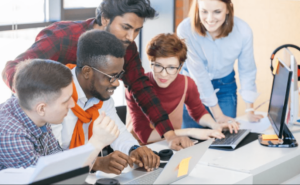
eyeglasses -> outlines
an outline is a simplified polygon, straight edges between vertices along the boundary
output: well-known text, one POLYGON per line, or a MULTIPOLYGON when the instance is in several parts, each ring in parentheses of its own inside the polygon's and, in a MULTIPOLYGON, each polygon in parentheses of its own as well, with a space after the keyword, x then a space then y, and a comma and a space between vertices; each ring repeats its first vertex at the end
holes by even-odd
POLYGON ((165 68, 166 72, 170 75, 172 75, 176 74, 179 69, 180 69, 181 65, 178 66, 180 67, 171 67, 173 66, 168 67, 164 67, 156 63, 151 63, 151 64, 153 67, 153 71, 156 73, 161 73, 165 68))
MULTIPOLYGON (((105 73, 93 67, 86 65, 86 66, 90 67, 96 71, 108 77, 109 78, 110 78, 109 82, 112 83, 114 83, 117 79, 121 79, 123 76, 125 72, 125 70, 123 70, 119 73, 116 75, 112 76, 105 73)), ((85 66, 81 67, 82 68, 85 66)))

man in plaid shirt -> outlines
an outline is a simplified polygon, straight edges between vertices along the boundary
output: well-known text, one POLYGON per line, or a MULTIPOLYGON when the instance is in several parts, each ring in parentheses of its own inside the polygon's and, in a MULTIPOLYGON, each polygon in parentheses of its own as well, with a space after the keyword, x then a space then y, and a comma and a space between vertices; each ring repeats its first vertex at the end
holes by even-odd
POLYGON ((132 94, 134 98, 138 103, 142 110, 158 132, 162 137, 164 136, 169 143, 170 147, 175 150, 179 150, 192 144, 188 137, 180 137, 175 135, 173 128, 167 113, 162 107, 160 102, 153 91, 152 85, 144 74, 144 70, 142 66, 134 39, 136 38, 143 26, 145 18, 151 18, 155 17, 156 12, 150 5, 150 0, 104 0, 96 10, 96 18, 85 20, 87 21, 78 21, 72 22, 64 21, 53 24, 41 31, 38 35, 34 44, 24 53, 20 55, 13 61, 7 63, 3 72, 3 78, 7 85, 11 88, 16 64, 25 59, 32 58, 38 58, 51 59, 66 64, 71 63, 76 64, 76 57, 77 43, 79 36, 87 30, 94 29, 105 30, 115 35, 124 45, 127 49, 124 58, 125 62, 124 67, 125 73, 122 79, 125 85, 132 94))
MULTIPOLYGON (((17 97, 12 97, 0 106, 0 170, 8 168, 26 168, 37 163, 39 157, 61 152, 62 149, 53 134, 49 122, 55 124, 60 124, 67 114, 69 109, 75 106, 72 97, 73 90, 72 83, 72 75, 70 70, 62 64, 49 60, 34 59, 20 63, 17 68, 16 76, 14 81, 14 85, 17 97)), ((101 116, 101 118, 94 122, 93 132, 94 134, 88 142, 96 149, 91 154, 85 165, 91 165, 93 160, 95 159, 102 148, 111 143, 118 137, 119 131, 117 126, 107 117, 101 116)))

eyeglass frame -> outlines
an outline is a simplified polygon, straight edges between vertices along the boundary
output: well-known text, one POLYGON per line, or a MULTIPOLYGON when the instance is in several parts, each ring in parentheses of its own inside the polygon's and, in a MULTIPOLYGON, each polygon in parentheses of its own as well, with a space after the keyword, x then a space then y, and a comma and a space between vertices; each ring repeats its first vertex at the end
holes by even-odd
POLYGON ((81 67, 78 68, 82 68, 86 66, 87 66, 97 71, 98 72, 99 72, 104 75, 105 75, 110 78, 110 81, 109 81, 111 84, 115 82, 118 78, 119 81, 123 76, 125 72, 124 68, 120 73, 119 73, 113 76, 107 74, 93 67, 88 65, 83 65, 85 66, 81 67))
MULTIPOLYGON (((168 68, 170 67, 166 67, 159 65, 163 68, 162 69, 160 72, 155 72, 158 73, 162 73, 163 71, 164 70, 165 70, 167 74, 171 75, 175 75, 177 73, 174 74, 170 74, 167 69, 168 68)), ((182 65, 181 63, 178 67, 172 67, 177 69, 176 73, 177 72, 182 66, 182 65)), ((157 65, 156 64, 155 62, 151 62, 152 67, 153 65, 157 65)))

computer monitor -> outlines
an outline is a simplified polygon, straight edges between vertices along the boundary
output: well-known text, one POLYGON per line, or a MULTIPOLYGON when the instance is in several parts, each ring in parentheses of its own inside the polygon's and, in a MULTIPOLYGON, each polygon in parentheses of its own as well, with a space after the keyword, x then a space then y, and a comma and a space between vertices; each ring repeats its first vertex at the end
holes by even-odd
POLYGON ((292 53, 288 48, 284 48, 283 51, 284 56, 283 61, 291 70, 293 74, 292 75, 292 79, 290 89, 290 95, 288 103, 287 111, 286 116, 286 121, 285 121, 289 126, 293 126, 297 121, 298 117, 299 103, 298 82, 298 66, 295 57, 292 53))
POLYGON ((285 119, 288 101, 291 83, 292 75, 293 74, 289 67, 283 62, 279 59, 278 60, 278 65, 277 70, 274 76, 272 90, 271 94, 269 107, 268 111, 268 115, 269 121, 270 121, 273 128, 279 139, 286 140, 295 140, 295 139, 292 134, 289 130, 285 123, 285 119))

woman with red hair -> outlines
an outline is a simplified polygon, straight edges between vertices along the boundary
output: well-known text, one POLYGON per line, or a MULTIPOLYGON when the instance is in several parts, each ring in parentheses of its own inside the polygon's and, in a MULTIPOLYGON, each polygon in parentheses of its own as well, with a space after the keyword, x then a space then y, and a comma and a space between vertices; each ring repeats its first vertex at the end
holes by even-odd
MULTIPOLYGON (((200 99, 200 96, 196 85, 192 79, 186 76, 179 74, 179 72, 185 60, 186 60, 187 50, 185 43, 174 34, 160 34, 152 39, 148 44, 147 49, 147 53, 150 63, 152 71, 146 74, 148 77, 157 95, 161 102, 163 107, 167 112, 171 121, 177 136, 190 136, 199 139, 204 140, 212 137, 217 138, 222 138, 226 137, 220 132, 224 129, 230 129, 230 132, 237 131, 239 126, 235 123, 226 123, 220 124, 216 123, 209 113, 207 112, 200 99), (181 129, 182 125, 183 105, 186 104, 189 113, 198 124, 204 127, 208 127, 212 129, 196 129, 192 128, 188 129, 181 129)), ((134 100, 133 96, 126 90, 126 97, 128 110, 131 120, 127 122, 127 127, 140 142, 144 144, 157 141, 161 139, 158 133, 150 123, 149 119, 147 118, 134 100)))

